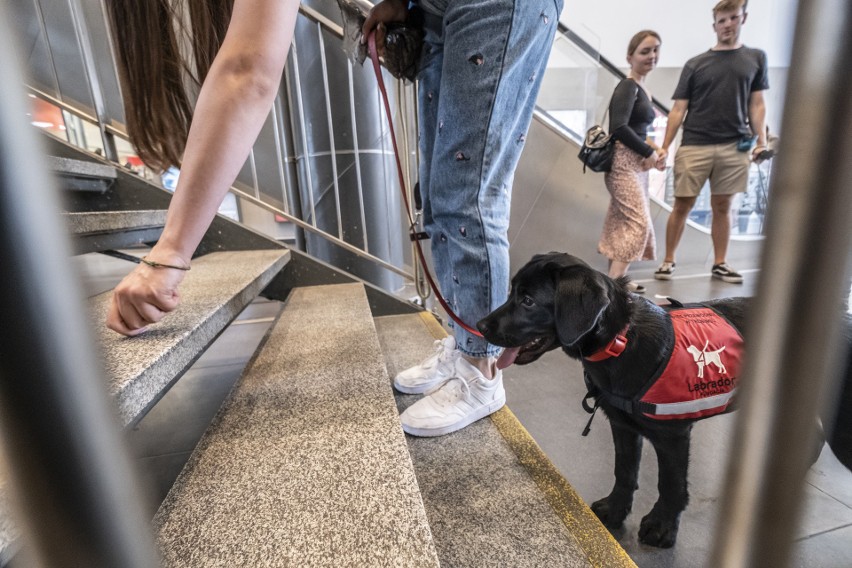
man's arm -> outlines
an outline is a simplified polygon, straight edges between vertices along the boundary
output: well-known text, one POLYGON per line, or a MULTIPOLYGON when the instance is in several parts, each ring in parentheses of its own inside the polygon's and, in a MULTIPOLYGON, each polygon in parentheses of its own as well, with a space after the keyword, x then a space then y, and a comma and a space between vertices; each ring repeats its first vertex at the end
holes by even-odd
POLYGON ((766 108, 764 95, 764 91, 755 91, 750 94, 748 106, 749 123, 753 134, 757 136, 757 142, 752 153, 752 157, 767 149, 766 131, 765 124, 766 108))
POLYGON ((686 114, 688 110, 688 99, 676 99, 674 104, 668 115, 666 131, 662 148, 667 152, 684 120, 686 114))

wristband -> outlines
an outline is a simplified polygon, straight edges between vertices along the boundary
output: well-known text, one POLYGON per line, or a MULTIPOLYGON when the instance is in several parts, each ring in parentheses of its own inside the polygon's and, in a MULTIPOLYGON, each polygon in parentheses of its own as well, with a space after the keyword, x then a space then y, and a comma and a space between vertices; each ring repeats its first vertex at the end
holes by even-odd
POLYGON ((148 260, 147 256, 141 258, 139 261, 153 268, 168 268, 175 269, 183 271, 188 271, 192 268, 189 266, 180 266, 165 264, 153 261, 148 260))

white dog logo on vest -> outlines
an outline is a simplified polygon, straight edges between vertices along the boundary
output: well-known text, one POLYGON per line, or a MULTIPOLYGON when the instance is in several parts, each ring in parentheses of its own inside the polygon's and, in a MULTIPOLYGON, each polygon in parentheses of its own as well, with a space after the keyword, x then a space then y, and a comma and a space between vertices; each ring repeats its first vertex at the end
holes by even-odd
POLYGON ((711 364, 715 366, 720 374, 727 374, 726 366, 721 362, 720 353, 725 350, 726 345, 714 351, 706 351, 710 341, 706 341, 704 347, 701 351, 693 345, 688 345, 687 350, 692 356, 698 368, 697 378, 704 378, 704 367, 711 364))

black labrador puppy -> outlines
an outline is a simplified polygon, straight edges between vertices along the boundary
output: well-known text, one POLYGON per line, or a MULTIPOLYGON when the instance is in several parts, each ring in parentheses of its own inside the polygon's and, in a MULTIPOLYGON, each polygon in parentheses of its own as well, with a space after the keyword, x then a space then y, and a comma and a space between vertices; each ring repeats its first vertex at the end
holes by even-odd
MULTIPOLYGON (((497 365, 528 364, 558 346, 569 356, 582 361, 589 392, 609 418, 615 446, 615 483, 610 495, 592 504, 592 510, 608 528, 620 528, 631 509, 637 483, 643 436, 653 444, 659 461, 659 500, 640 523, 639 540, 652 546, 671 547, 676 541, 680 516, 688 504, 687 475, 691 427, 697 419, 733 409, 728 405, 737 376, 729 361, 737 347, 712 349, 708 342, 690 348, 688 390, 711 388, 696 401, 670 405, 649 405, 640 398, 649 392, 649 386, 667 365, 676 338, 672 306, 661 307, 626 290, 627 278, 614 280, 567 253, 538 254, 514 276, 508 301, 477 324, 487 341, 506 348, 497 365)), ((715 313, 728 323, 729 340, 744 328, 748 302, 745 297, 703 301, 700 314, 715 313)), ((838 456, 852 469, 852 440, 847 439, 838 456)), ((852 375, 847 367, 847 396, 852 386, 852 375)))

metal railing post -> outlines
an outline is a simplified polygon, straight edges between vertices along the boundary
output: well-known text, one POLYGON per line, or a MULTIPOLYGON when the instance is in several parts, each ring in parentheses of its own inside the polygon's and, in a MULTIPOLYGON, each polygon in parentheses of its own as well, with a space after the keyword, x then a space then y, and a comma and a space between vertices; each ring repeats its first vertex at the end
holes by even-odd
POLYGON ((36 565, 146 568, 159 565, 134 469, 121 438, 121 429, 109 401, 83 305, 84 297, 70 261, 71 251, 65 224, 60 214, 59 195, 48 175, 31 126, 26 123, 23 82, 5 4, 0 4, 0 70, 5 81, 0 82, 0 308, 3 320, 0 329, 0 432, 18 506, 16 520, 22 525, 26 554, 36 565))
POLYGON ((741 397, 742 404, 733 441, 713 561, 709 567, 787 567, 801 506, 804 476, 813 456, 818 411, 822 402, 835 390, 845 346, 841 326, 842 305, 848 296, 852 207, 852 79, 847 66, 852 54, 852 5, 846 0, 803 0, 799 6, 783 122, 783 131, 777 167, 773 180, 761 274, 746 336, 749 345, 741 397))
POLYGON ((83 68, 87 81, 97 117, 97 123, 101 136, 105 158, 115 162, 120 162, 114 137, 106 128, 109 121, 100 78, 98 72, 85 15, 79 0, 69 0, 69 8, 71 13, 79 47, 83 60, 83 68))

